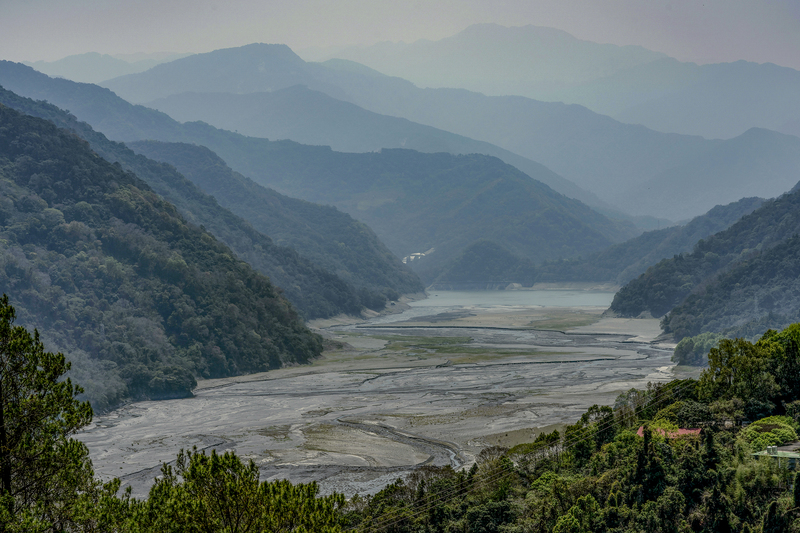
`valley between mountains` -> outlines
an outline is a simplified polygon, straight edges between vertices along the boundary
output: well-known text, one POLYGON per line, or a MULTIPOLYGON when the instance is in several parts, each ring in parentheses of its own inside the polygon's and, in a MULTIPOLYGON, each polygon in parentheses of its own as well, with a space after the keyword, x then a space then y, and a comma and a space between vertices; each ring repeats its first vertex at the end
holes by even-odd
MULTIPOLYGON (((413 533, 800 532, 800 374, 800 70, 745 60, 700 64, 636 45, 603 44, 537 25, 510 27, 483 21, 443 39, 295 50, 286 44, 248 40, 220 41, 204 30, 197 53, 78 54, 53 61, 0 57, 0 344, 0 533, 313 532, 413 533)), ((235 2, 211 8, 224 21, 235 2)), ((291 12, 316 1, 286 4, 291 12)), ((72 38, 117 32, 75 32, 72 38)), ((160 17, 171 26, 186 17, 160 17)))
POLYGON ((326 339, 326 351, 313 365, 200 382, 191 399, 162 402, 139 402, 100 417, 80 437, 90 448, 99 475, 118 477, 138 495, 144 496, 162 462, 170 462, 180 448, 230 450, 255 461, 264 479, 288 478, 294 482, 318 481, 323 492, 371 494, 422 465, 459 467, 474 462, 482 449, 491 446, 511 447, 563 427, 595 403, 610 403, 627 389, 697 374, 697 369, 675 369, 670 362, 673 344, 653 341, 660 332, 657 321, 601 318, 612 292, 583 289, 575 290, 516 291, 512 298, 506 293, 441 293, 425 301, 412 302, 405 311, 347 325, 336 319, 315 322, 326 339))

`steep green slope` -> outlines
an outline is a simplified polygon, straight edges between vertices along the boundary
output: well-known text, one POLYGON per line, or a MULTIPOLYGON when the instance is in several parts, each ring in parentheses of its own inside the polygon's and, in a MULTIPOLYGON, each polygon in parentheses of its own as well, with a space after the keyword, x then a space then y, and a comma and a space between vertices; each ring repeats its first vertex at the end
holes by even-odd
POLYGON ((23 324, 36 324, 57 348, 70 354, 94 403, 101 408, 128 398, 186 396, 195 384, 194 376, 211 377, 266 370, 288 364, 307 362, 321 353, 321 340, 305 328, 293 308, 269 282, 208 233, 186 223, 173 206, 160 198, 140 179, 95 155, 84 141, 49 122, 0 106, 0 184, 2 191, 0 290, 10 295, 23 324))
POLYGON ((445 269, 431 284, 431 289, 452 290, 502 289, 513 283, 518 283, 524 286, 532 286, 536 279, 537 270, 532 261, 515 256, 502 247, 491 241, 483 240, 470 245, 456 258, 445 269))
POLYGON ((747 337, 759 335, 768 329, 780 329, 800 320, 800 235, 796 234, 787 240, 737 265, 731 270, 722 274, 695 293, 691 294, 663 318, 662 325, 665 332, 674 334, 676 340, 708 332, 747 337))
MULTIPOLYGON (((306 258, 302 257, 292 248, 277 245, 266 235, 255 230, 247 223, 219 205, 215 199, 200 190, 173 168, 137 155, 123 144, 110 141, 86 124, 78 122, 75 117, 43 102, 35 102, 0 88, 0 103, 32 115, 50 120, 60 127, 72 130, 89 142, 93 150, 110 162, 119 162, 125 170, 132 171, 150 185, 156 192, 176 206, 189 222, 203 226, 257 270, 270 278, 307 319, 331 316, 342 313, 358 314, 363 303, 378 306, 379 294, 363 294, 360 299, 355 288, 306 258)), ((350 220, 345 214, 336 214, 350 220)))
POLYGON ((153 159, 173 165, 199 187, 216 198, 221 204, 249 222, 258 230, 269 235, 280 244, 290 246, 323 267, 358 287, 383 294, 420 292, 423 288, 418 278, 391 253, 368 227, 330 206, 323 206, 285 196, 262 186, 232 170, 212 151, 202 146, 180 143, 166 143, 155 141, 127 143, 137 152, 153 159))
POLYGON ((731 204, 717 206, 704 215, 696 217, 684 226, 677 226, 646 232, 623 243, 614 245, 607 249, 581 258, 550 262, 540 265, 537 280, 546 282, 561 281, 612 281, 619 284, 624 284, 641 275, 651 266, 664 259, 686 252, 691 252, 697 242, 729 227, 744 216, 751 213, 763 204, 765 200, 758 198, 745 198, 731 204))
MULTIPOLYGON (((661 261, 624 287, 617 293, 611 306, 612 310, 624 316, 636 316, 647 311, 658 318, 683 302, 692 293, 702 294, 706 287, 713 285, 717 277, 730 270, 731 279, 741 276, 744 283, 754 282, 742 261, 755 260, 763 253, 768 263, 778 260, 766 255, 773 248, 780 250, 792 237, 800 232, 800 191, 795 191, 768 202, 727 229, 697 243, 693 251, 661 261), (743 272, 735 273, 738 263, 742 263, 743 272)), ((724 281, 723 287, 736 290, 729 296, 736 301, 736 294, 759 295, 761 288, 744 285, 736 286, 724 281)), ((682 332, 702 329, 702 323, 697 327, 676 322, 670 329, 682 332)), ((749 303, 758 316, 768 315, 770 309, 753 301, 749 303)), ((739 311, 732 305, 729 319, 735 321, 739 311)), ((792 257, 790 252, 775 251, 776 257, 792 257)), ((790 313, 788 309, 780 308, 781 313, 790 313)), ((698 312, 692 311, 694 317, 698 312)), ((785 283, 779 279, 777 283, 785 283)), ((706 330, 712 330, 710 325, 706 330)))

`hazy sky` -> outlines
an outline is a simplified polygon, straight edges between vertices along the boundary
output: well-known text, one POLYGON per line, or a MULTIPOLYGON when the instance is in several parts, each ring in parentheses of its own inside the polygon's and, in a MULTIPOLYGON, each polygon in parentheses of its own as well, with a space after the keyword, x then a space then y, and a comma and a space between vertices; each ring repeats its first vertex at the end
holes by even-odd
POLYGON ((305 48, 374 43, 382 40, 411 42, 423 38, 434 40, 455 34, 475 22, 493 22, 505 25, 553 26, 586 40, 618 44, 638 44, 683 60, 705 63, 742 59, 780 64, 800 69, 800 0, 485 0, 39 0, 0 0, 0 60, 54 60, 68 55, 94 51, 113 54, 143 52, 202 52, 256 42, 285 43, 297 51, 305 48))

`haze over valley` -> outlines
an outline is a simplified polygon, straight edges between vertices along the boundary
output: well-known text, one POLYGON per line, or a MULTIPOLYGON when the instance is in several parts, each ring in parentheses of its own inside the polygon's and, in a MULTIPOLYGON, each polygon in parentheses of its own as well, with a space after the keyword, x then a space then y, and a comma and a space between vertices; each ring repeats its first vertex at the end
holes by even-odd
POLYGON ((98 531, 506 531, 796 531, 800 498, 795 474, 758 454, 794 458, 800 448, 800 13, 788 4, 754 7, 744 3, 559 1, 374 5, 310 3, 269 7, 249 1, 164 6, 161 18, 147 0, 97 11, 81 0, 71 12, 48 0, 39 11, 12 0, 0 28, 0 289, 8 298, 0 301, 0 531, 98 531))

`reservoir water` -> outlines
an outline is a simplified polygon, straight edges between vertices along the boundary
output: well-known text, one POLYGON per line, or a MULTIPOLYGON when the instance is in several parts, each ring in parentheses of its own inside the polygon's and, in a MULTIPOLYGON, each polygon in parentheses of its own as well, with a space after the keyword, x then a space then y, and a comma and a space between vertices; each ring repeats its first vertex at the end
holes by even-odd
POLYGON ((370 324, 385 324, 459 310, 478 310, 484 312, 505 312, 517 309, 531 309, 552 307, 559 308, 578 308, 591 307, 608 308, 612 302, 615 292, 606 290, 581 289, 546 289, 544 290, 495 290, 473 291, 434 291, 428 294, 428 298, 415 301, 409 303, 410 308, 398 314, 379 317, 369 321, 370 324))

